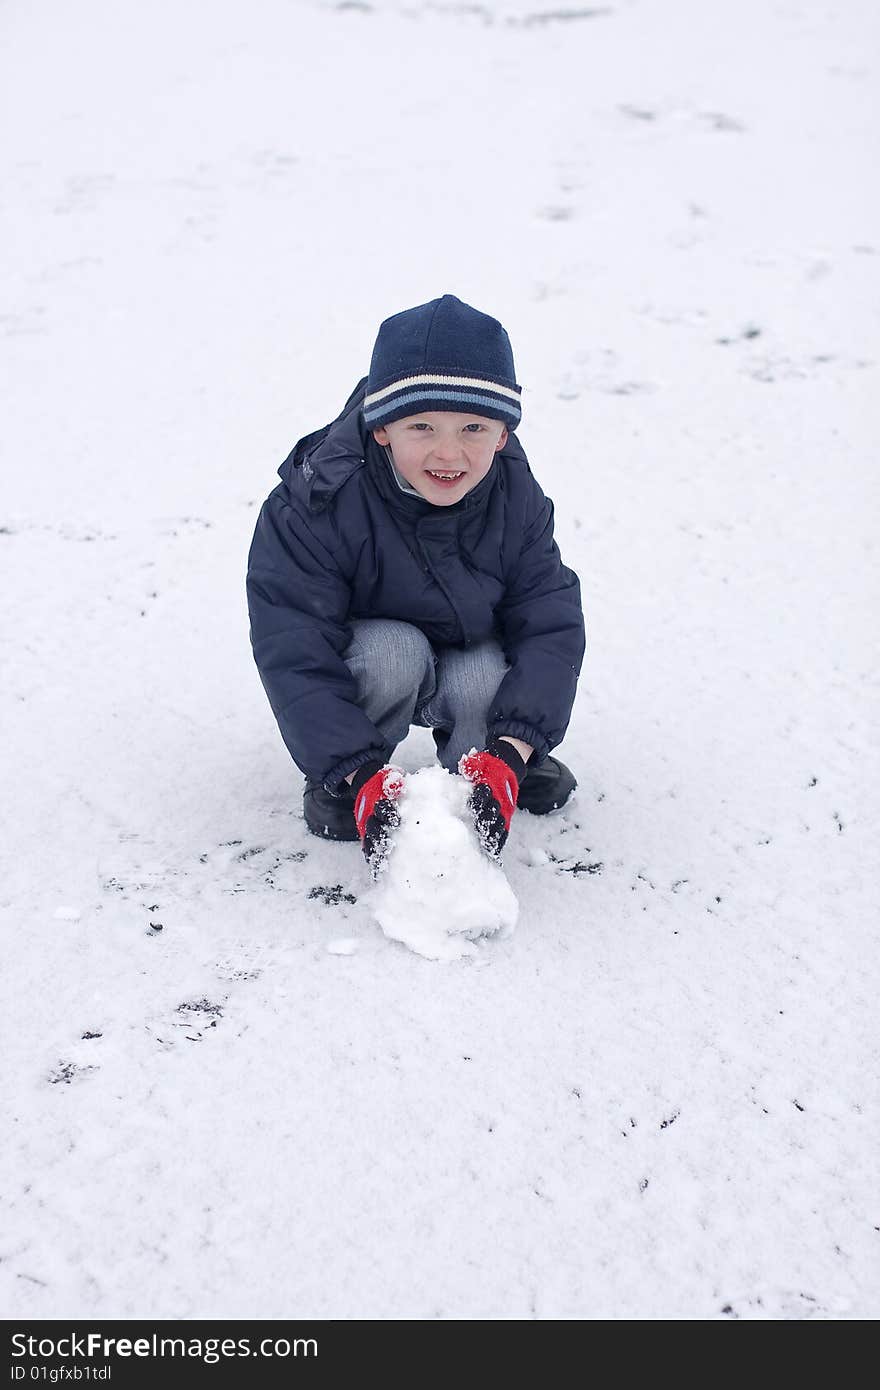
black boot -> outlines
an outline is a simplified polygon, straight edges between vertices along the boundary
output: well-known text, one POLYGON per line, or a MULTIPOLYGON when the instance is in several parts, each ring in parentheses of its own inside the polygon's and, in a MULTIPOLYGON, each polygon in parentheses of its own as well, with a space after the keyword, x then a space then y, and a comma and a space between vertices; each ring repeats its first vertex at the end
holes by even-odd
POLYGON ((307 782, 304 792, 303 805, 305 823, 310 832, 318 836, 338 841, 357 841, 359 837, 354 817, 354 795, 348 783, 343 783, 337 795, 330 794, 320 782, 307 782))
POLYGON ((520 786, 517 803, 518 807, 535 815, 545 815, 565 805, 577 785, 574 775, 566 765, 552 757, 547 757, 541 765, 533 767, 529 765, 520 786))

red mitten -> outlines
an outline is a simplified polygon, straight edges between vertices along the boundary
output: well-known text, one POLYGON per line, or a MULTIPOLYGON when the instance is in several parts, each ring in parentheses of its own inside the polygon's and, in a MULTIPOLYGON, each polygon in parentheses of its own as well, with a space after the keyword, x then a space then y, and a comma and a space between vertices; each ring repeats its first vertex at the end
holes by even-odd
POLYGON ((507 838, 517 802, 519 786, 527 766, 513 745, 495 738, 486 750, 478 752, 474 749, 459 760, 459 773, 475 785, 467 802, 481 843, 486 852, 495 858, 499 858, 507 838))
POLYGON ((400 822, 400 814, 396 803, 403 789, 404 775, 401 769, 391 765, 382 766, 370 762, 359 769, 352 781, 354 796, 354 814, 363 852, 369 866, 372 878, 376 879, 388 853, 391 835, 400 822))

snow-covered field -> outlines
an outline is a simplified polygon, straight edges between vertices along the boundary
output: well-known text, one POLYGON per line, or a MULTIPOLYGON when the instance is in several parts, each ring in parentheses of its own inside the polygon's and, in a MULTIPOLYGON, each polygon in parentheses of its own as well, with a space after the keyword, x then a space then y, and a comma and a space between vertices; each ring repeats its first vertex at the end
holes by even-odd
MULTIPOLYGON (((3 762, 0 1310, 5 1317, 855 1319, 880 1312, 876 884, 878 824, 876 510, 880 232, 875 168, 878 12, 871 0, 620 0, 594 8, 376 0, 151 0, 151 4, 10 0, 0 12, 2 480, 0 507, 3 762), (555 818, 516 817, 504 864, 520 909, 516 931, 457 962, 435 963, 386 938, 368 910, 369 881, 357 848, 314 840, 301 823, 301 780, 282 746, 250 656, 242 577, 256 511, 294 439, 334 417, 361 374, 382 317, 448 291, 500 317, 510 331, 525 395, 521 439, 556 509, 559 544, 583 580, 588 656, 564 756, 580 776, 578 799, 555 818)), ((430 736, 415 730, 397 757, 411 771, 431 763, 430 736)))

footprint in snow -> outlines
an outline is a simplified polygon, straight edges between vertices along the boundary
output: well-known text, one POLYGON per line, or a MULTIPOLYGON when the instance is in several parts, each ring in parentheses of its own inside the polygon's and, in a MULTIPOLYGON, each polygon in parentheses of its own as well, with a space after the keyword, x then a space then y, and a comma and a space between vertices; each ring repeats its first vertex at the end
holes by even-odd
POLYGON ((177 1006, 172 1015, 159 1023, 147 1025, 159 1044, 167 1048, 172 1046, 182 1038, 191 1042, 201 1042, 208 1031, 216 1028, 223 1015, 223 1005, 204 997, 196 1000, 184 1001, 177 1006))
POLYGON ((357 903, 357 896, 349 892, 345 892, 341 883, 330 886, 317 885, 311 888, 308 894, 308 900, 321 900, 327 905, 338 905, 344 902, 351 904, 357 903))
POLYGON ((69 1085, 73 1083, 75 1079, 98 1069, 95 1065, 81 1065, 69 1060, 61 1060, 56 1068, 47 1077, 49 1084, 56 1085, 62 1084, 69 1085))

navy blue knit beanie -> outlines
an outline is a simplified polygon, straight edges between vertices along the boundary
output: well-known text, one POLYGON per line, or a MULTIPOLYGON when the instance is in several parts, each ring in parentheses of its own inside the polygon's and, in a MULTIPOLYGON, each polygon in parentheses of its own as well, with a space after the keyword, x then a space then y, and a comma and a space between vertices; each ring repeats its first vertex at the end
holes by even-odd
POLYGON ((404 417, 428 411, 446 411, 474 414, 500 420, 513 430, 521 420, 521 388, 516 382, 512 350, 507 333, 498 321, 448 294, 390 317, 381 324, 372 356, 363 409, 367 427, 376 428, 404 417))

